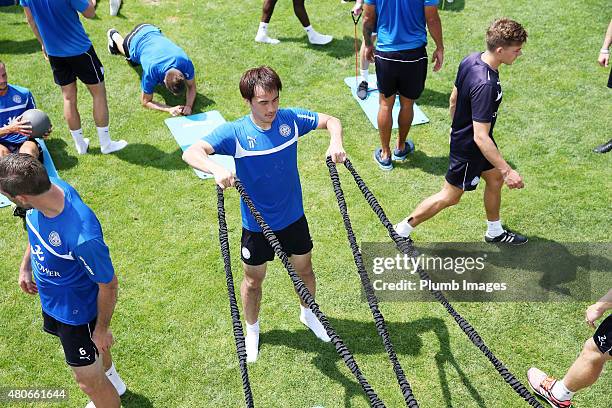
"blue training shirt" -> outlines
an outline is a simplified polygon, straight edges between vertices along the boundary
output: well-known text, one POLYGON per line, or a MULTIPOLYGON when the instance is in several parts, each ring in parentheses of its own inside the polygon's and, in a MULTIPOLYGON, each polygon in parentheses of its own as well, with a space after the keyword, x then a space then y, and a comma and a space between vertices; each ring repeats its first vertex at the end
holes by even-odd
POLYGON ((474 141, 473 121, 491 124, 489 134, 494 143, 493 132, 497 117, 497 113, 502 100, 502 90, 498 71, 492 68, 481 59, 482 52, 477 52, 469 55, 460 62, 455 83, 457 90, 457 99, 455 112, 452 123, 450 152, 452 156, 464 159, 483 159, 484 156, 474 141))
MULTIPOLYGON (((293 223, 304 215, 302 193, 297 164, 297 144, 298 138, 317 128, 319 120, 317 113, 297 108, 279 109, 270 129, 265 131, 255 125, 249 115, 232 122, 224 124, 202 139, 213 147, 215 153, 233 156, 235 160, 236 173, 256 207, 273 231, 281 230, 293 223)), ((242 226, 250 231, 257 232, 261 231, 245 203, 241 199, 242 226)))
MULTIPOLYGON (((30 91, 26 88, 14 85, 8 84, 8 91, 4 96, 0 96, 0 128, 10 124, 27 110, 35 108, 35 101, 30 91)), ((15 133, 0 136, 0 142, 6 142, 19 145, 25 143, 28 138, 20 133, 15 133)))
POLYGON ((51 178, 51 182, 61 188, 65 194, 63 211, 55 217, 49 219, 41 212, 35 209, 27 211, 26 221, 31 251, 31 263, 34 277, 38 288, 43 311, 59 321, 67 324, 76 325, 86 324, 97 316, 98 283, 109 283, 115 275, 108 248, 104 242, 100 223, 91 209, 84 204, 76 190, 64 181, 56 178, 51 178))
POLYGON ((419 48, 427 44, 426 22, 425 17, 424 7, 431 6, 437 6, 440 0, 365 0, 365 4, 375 6, 377 19, 377 32, 378 34, 376 46, 377 50, 386 52, 407 50, 419 48))
POLYGON ((172 68, 178 69, 184 75, 187 80, 193 79, 195 74, 195 70, 192 62, 183 50, 162 34, 158 27, 151 25, 147 25, 142 28, 134 35, 130 41, 129 48, 130 60, 142 66, 142 71, 141 88, 145 94, 153 94, 155 87, 159 84, 163 83, 166 72, 172 68))
POLYGON ((80 55, 88 51, 92 44, 86 33, 77 13, 85 11, 89 5, 88 0, 20 0, 21 6, 29 8, 37 26, 48 55, 58 57, 67 57, 80 55))

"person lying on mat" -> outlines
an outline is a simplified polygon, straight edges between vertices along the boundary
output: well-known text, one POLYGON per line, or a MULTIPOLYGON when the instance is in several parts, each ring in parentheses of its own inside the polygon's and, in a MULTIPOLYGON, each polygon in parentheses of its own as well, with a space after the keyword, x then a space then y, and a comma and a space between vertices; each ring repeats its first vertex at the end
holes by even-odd
POLYGON ((8 84, 8 76, 5 64, 0 60, 0 157, 13 153, 23 153, 28 154, 40 160, 42 156, 42 150, 36 139, 30 138, 31 130, 32 127, 26 122, 20 120, 20 116, 26 111, 36 107, 33 96, 28 89, 10 84, 8 84))
POLYGON ((114 27, 107 31, 108 51, 113 55, 123 55, 128 62, 134 66, 141 65, 142 69, 141 87, 142 89, 141 102, 144 107, 169 112, 172 116, 191 115, 196 95, 195 70, 192 62, 183 50, 162 34, 159 28, 151 24, 139 24, 123 38, 114 27), (159 84, 163 84, 173 95, 179 95, 186 91, 185 105, 171 106, 153 100, 154 89, 159 84))
MULTIPOLYGON (((327 129, 331 137, 327 154, 336 163, 345 161, 346 156, 342 141, 342 125, 338 119, 328 115, 299 108, 279 109, 279 93, 282 88, 281 79, 271 67, 263 66, 245 71, 240 81, 240 92, 250 109, 251 113, 231 123, 225 123, 187 149, 182 158, 193 167, 213 175, 217 184, 224 189, 234 185, 236 176, 210 159, 209 155, 220 154, 233 156, 236 164, 236 174, 258 210, 274 232, 296 271, 314 298, 316 289, 316 282, 311 263, 311 251, 313 246, 303 207, 302 193, 297 163, 297 139, 315 129, 327 129)), ((258 357, 259 334, 259 310, 267 262, 274 260, 274 252, 245 203, 241 201, 242 223, 241 256, 243 263, 244 277, 241 287, 241 294, 246 323, 246 353, 248 362, 254 362, 258 357)), ((323 326, 311 310, 302 302, 300 319, 320 339, 325 342, 331 341, 323 326)))

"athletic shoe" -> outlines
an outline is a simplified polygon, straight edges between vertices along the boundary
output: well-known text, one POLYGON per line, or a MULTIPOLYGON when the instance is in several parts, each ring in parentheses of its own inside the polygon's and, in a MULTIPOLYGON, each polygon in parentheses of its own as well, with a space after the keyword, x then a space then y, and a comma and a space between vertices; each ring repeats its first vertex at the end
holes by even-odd
POLYGON ((412 140, 408 139, 407 141, 406 139, 405 145, 403 150, 394 149, 393 152, 392 156, 392 160, 402 162, 406 160, 409 153, 413 152, 415 149, 414 142, 413 144, 412 140))
POLYGON ((364 100, 367 98, 368 94, 368 82, 364 80, 359 84, 357 89, 357 93, 356 93, 359 99, 364 100))
POLYGON ((311 31, 313 32, 308 33, 308 38, 310 43, 314 45, 325 45, 329 43, 333 40, 333 36, 321 34, 313 30, 311 31))
POLYGON ((561 401, 554 397, 552 393, 552 388, 557 381, 554 377, 549 377, 543 372, 537 368, 531 367, 527 373, 528 381, 534 392, 546 400, 552 407, 559 408, 570 408, 573 406, 570 400, 561 401))
POLYGON ((317 338, 324 342, 330 342, 331 340, 322 324, 310 309, 302 309, 300 315, 300 321, 305 325, 315 334, 317 338))
POLYGON ((269 44, 279 44, 280 42, 278 39, 272 38, 267 35, 267 32, 259 30, 256 35, 255 40, 257 42, 269 44))
POLYGON ((124 140, 121 140, 117 141, 110 141, 110 143, 104 146, 101 146, 101 152, 104 154, 108 154, 121 150, 127 146, 128 144, 129 143, 124 140))
POLYGON ((496 237, 491 237, 485 234, 485 242, 492 243, 503 243, 511 245, 522 245, 528 242, 528 238, 524 236, 514 232, 508 229, 504 228, 504 232, 496 237))
POLYGON ((597 153, 606 153, 612 150, 612 139, 605 143, 604 143, 594 148, 593 151, 597 153))
POLYGON ((121 5, 121 0, 110 0, 110 15, 113 16, 117 16, 119 9, 121 5))
POLYGON ((389 171, 393 169, 393 165, 391 159, 389 158, 383 160, 381 157, 382 149, 383 148, 377 148, 374 152, 373 156, 380 169, 384 171, 389 171))
POLYGON ((112 38, 112 35, 119 32, 116 29, 112 28, 107 31, 107 46, 108 50, 111 55, 117 55, 121 54, 115 42, 112 38))

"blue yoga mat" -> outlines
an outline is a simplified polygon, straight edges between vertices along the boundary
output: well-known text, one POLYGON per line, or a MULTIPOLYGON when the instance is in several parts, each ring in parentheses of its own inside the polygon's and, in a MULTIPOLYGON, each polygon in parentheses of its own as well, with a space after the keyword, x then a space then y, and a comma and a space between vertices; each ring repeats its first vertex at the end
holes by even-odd
MULTIPOLYGON (((343 79, 345 84, 350 87, 354 99, 358 102, 374 128, 378 129, 377 118, 379 107, 379 93, 377 89, 368 88, 368 97, 364 100, 359 99, 356 94, 358 84, 357 84, 354 76, 343 79)), ((414 106, 414 116, 412 125, 417 125, 430 122, 428 118, 415 103, 414 106)), ((398 118, 400 106, 399 98, 396 98, 393 110, 393 129, 398 128, 398 118)))
MULTIPOLYGON (((179 146, 184 151, 191 145, 210 133, 216 128, 226 122, 222 115, 217 111, 209 111, 203 113, 187 116, 175 117, 166 119, 165 122, 179 146)), ((209 156, 212 160, 231 171, 235 173, 235 167, 233 157, 224 155, 215 155, 209 156)), ((205 173, 194 169, 197 176, 202 179, 213 178, 211 174, 205 173)))
MULTIPOLYGON (((37 140, 41 147, 43 152, 44 160, 43 158, 45 169, 46 167, 49 177, 59 177, 56 169, 52 159, 44 142, 42 139, 37 139, 37 140)), ((0 194, 0 208, 5 207, 10 205, 11 203, 6 197, 0 194)))

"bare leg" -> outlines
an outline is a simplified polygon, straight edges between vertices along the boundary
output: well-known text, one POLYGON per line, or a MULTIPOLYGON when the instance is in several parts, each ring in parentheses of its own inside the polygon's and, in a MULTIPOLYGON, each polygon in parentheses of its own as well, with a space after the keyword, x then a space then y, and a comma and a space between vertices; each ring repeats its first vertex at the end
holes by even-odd
POLYGON ((244 277, 241 286, 241 294, 246 323, 253 325, 257 322, 260 309, 260 305, 262 296, 262 286, 266 273, 267 262, 261 265, 253 266, 243 263, 244 277))
POLYGON ((117 48, 120 53, 125 57, 126 53, 124 47, 124 37, 122 37, 118 32, 113 34, 112 39, 114 41, 117 48))
POLYGON ((94 364, 83 367, 72 367, 75 378, 82 391, 86 393, 97 407, 116 408, 120 408, 120 401, 118 393, 110 381, 105 374, 103 367, 102 360, 98 359, 94 364))
POLYGON ((386 159, 391 157, 390 144, 391 134, 393 122, 392 114, 393 106, 395 102, 395 94, 387 98, 381 92, 379 95, 379 110, 377 118, 382 151, 381 154, 381 159, 386 159))
POLYGON ((409 224, 414 227, 431 218, 444 209, 451 206, 458 204, 462 196, 464 191, 457 187, 452 185, 445 181, 441 191, 429 197, 419 204, 415 210, 409 215, 409 224))
POLYGON ((270 22, 275 6, 277 0, 264 0, 262 11, 262 13, 261 22, 268 23, 270 22))
POLYGON ((68 126, 70 130, 77 130, 81 128, 81 122, 80 115, 77 108, 77 89, 76 82, 72 83, 61 87, 64 105, 64 116, 67 122, 68 126))
POLYGON ((9 154, 10 154, 10 150, 4 146, 2 145, 0 145, 0 157, 3 157, 9 154))
MULTIPOLYGON (((315 276, 313 272, 311 258, 311 251, 306 254, 302 255, 292 255, 290 259, 291 264, 293 265, 298 275, 304 283, 307 288, 312 296, 315 297, 316 289, 316 280, 315 276)), ((300 298, 300 303, 305 307, 309 307, 303 302, 300 298)))
POLYGON ((414 114, 413 108, 414 100, 406 98, 400 95, 400 110, 398 119, 399 131, 398 137, 397 148, 400 151, 404 149, 406 140, 413 120, 414 114))
POLYGON ((293 0, 293 7, 295 15, 296 15, 303 27, 307 27, 311 25, 310 22, 308 15, 305 8, 304 1, 305 0, 293 0))
POLYGON ((488 221, 496 221, 500 220, 501 190, 504 183, 502 173, 497 169, 493 169, 482 172, 481 177, 485 180, 486 184, 483 197, 486 214, 488 221))
POLYGON ((37 159, 38 159, 39 155, 39 151, 38 147, 36 143, 32 141, 27 141, 19 148, 19 153, 23 153, 28 154, 37 159))
POLYGON ((86 85, 93 98, 93 114, 95 123, 97 127, 107 127, 109 123, 109 114, 105 86, 104 82, 96 84, 88 84, 86 85))
POLYGON ((608 353, 604 354, 597 348, 592 338, 585 342, 582 352, 570 368, 563 379, 563 384, 571 391, 575 392, 590 386, 596 382, 600 375, 606 362, 612 359, 608 353))

